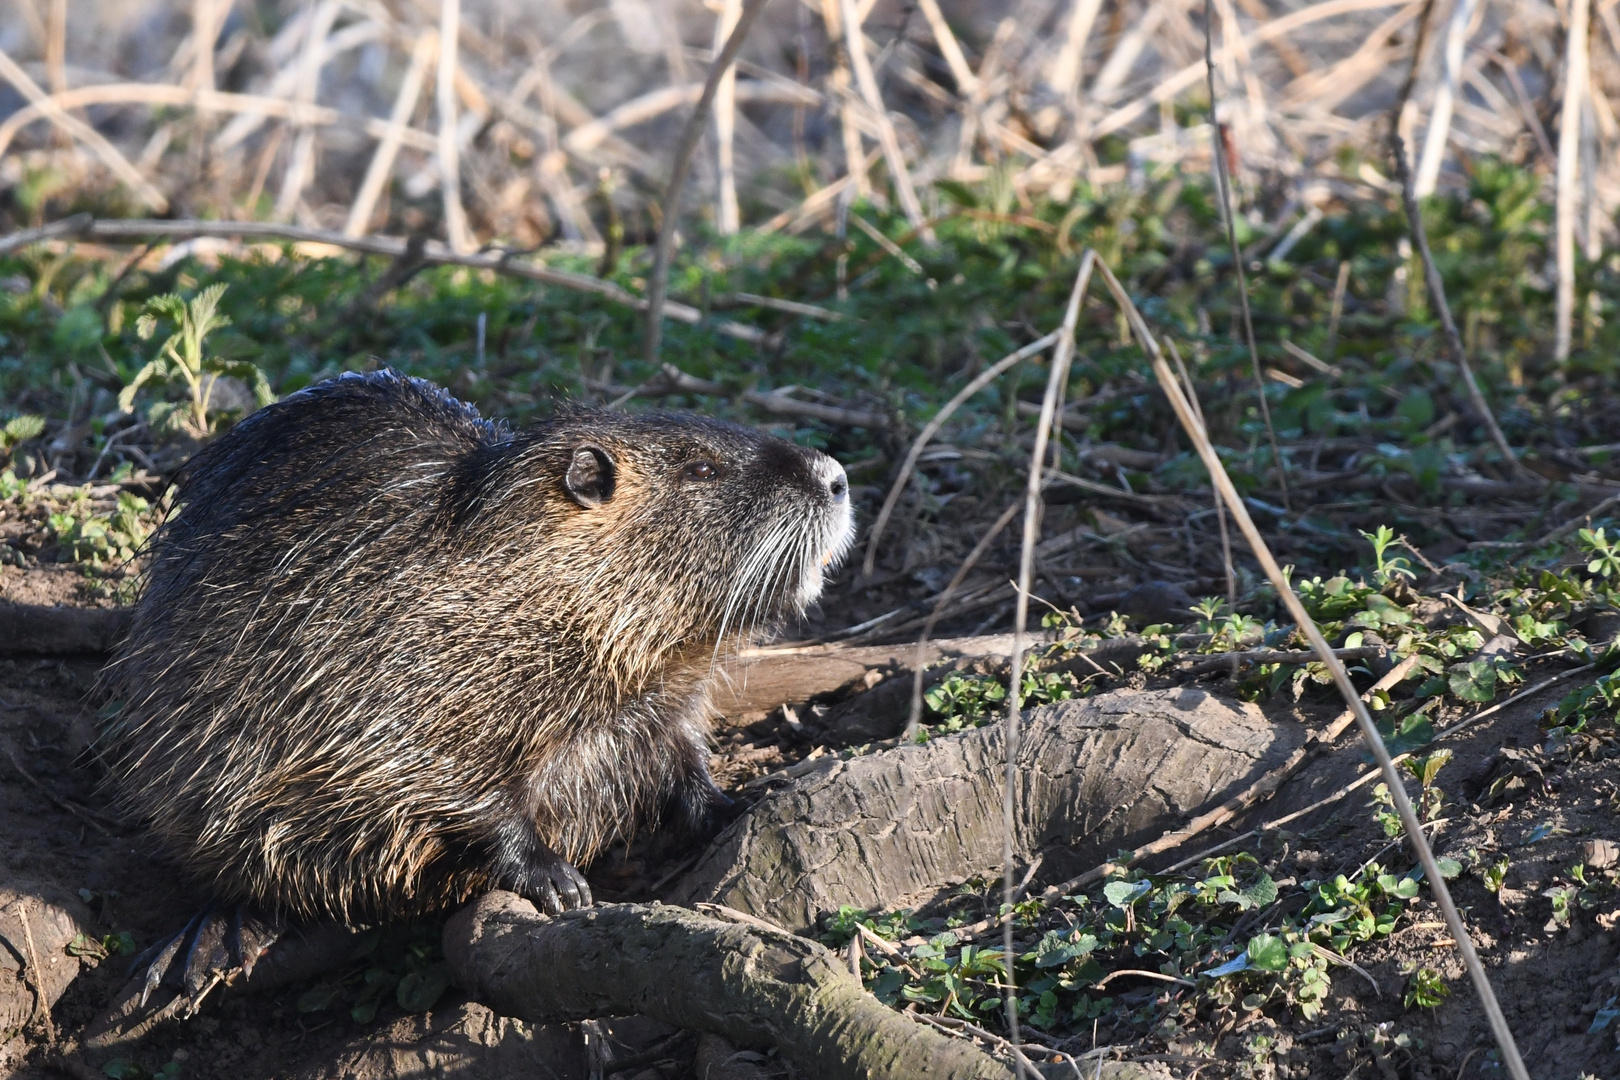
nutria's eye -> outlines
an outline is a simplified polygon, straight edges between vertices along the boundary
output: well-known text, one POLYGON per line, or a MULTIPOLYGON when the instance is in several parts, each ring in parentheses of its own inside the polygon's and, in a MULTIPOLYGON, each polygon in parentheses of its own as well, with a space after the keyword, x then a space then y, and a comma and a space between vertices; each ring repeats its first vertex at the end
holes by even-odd
POLYGON ((681 469, 681 479, 702 481, 715 479, 718 475, 718 467, 713 463, 706 460, 699 460, 687 464, 681 469))

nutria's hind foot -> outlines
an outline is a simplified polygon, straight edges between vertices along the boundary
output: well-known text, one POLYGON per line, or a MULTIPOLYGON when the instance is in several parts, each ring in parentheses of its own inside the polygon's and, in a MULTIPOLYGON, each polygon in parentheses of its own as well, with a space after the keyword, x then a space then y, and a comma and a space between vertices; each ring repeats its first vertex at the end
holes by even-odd
POLYGON ((528 899, 550 916, 590 906, 594 903, 588 882, 579 870, 539 839, 530 825, 520 822, 509 822, 499 830, 494 844, 493 879, 496 887, 511 890, 528 899))
POLYGON ((183 992, 187 1000, 186 1013, 195 1013, 206 996, 219 984, 248 977, 263 954, 281 935, 284 928, 278 920, 266 920, 240 904, 228 911, 211 902, 173 937, 150 948, 135 959, 132 974, 146 964, 141 1003, 143 1007, 152 993, 164 984, 183 992))

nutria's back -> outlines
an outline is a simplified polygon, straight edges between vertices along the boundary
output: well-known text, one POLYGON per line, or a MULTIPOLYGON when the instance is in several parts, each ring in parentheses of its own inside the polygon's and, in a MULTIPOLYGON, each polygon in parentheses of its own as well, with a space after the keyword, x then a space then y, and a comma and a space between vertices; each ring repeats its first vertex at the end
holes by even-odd
POLYGON ((385 372, 330 380, 258 412, 199 454, 179 477, 179 511, 158 534, 129 637, 107 678, 121 706, 104 739, 111 781, 126 808, 146 818, 166 854, 213 893, 305 916, 376 918, 435 910, 489 884, 547 892, 547 858, 582 862, 673 801, 695 817, 720 796, 707 776, 706 691, 716 652, 800 610, 821 592, 823 566, 842 557, 852 532, 844 473, 830 458, 758 432, 701 418, 575 410, 525 430, 510 432, 427 384, 385 372))

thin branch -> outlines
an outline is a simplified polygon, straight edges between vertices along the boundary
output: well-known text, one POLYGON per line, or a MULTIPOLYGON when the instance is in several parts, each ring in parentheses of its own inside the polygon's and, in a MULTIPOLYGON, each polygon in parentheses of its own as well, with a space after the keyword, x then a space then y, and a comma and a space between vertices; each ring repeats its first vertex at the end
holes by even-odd
POLYGON ((1420 22, 1418 38, 1414 45, 1412 62, 1401 91, 1390 113, 1389 142, 1410 232, 1422 262, 1427 289, 1439 313, 1448 348, 1463 377, 1471 403, 1508 468, 1522 480, 1541 482, 1541 478, 1528 470, 1514 453, 1484 397, 1474 373, 1448 303, 1443 283, 1432 255, 1415 190, 1415 182, 1408 164, 1405 142, 1400 130, 1400 118, 1414 86, 1427 33, 1433 0, 1429 0, 1420 22))
MULTIPOLYGON (((26 230, 0 239, 0 254, 50 237, 72 235, 121 243, 157 237, 180 239, 197 237, 248 238, 328 245, 396 258, 405 254, 409 243, 405 238, 374 236, 351 237, 335 232, 271 222, 230 222, 187 220, 128 219, 98 220, 80 215, 38 230, 26 230)), ((490 270, 577 291, 595 294, 644 312, 650 308, 650 301, 636 296, 611 281, 556 269, 500 254, 481 253, 457 254, 438 241, 428 241, 422 253, 423 262, 490 270)), ((771 336, 758 328, 729 320, 707 319, 699 309, 672 301, 664 303, 665 316, 690 324, 706 323, 722 334, 755 344, 767 344, 771 336)))
MULTIPOLYGON (((1213 29, 1214 18, 1212 0, 1205 0, 1205 57, 1211 133, 1211 156, 1222 220, 1236 274, 1243 328, 1249 353, 1258 402, 1270 445, 1284 509, 1291 509, 1286 469, 1272 420, 1258 353, 1248 296, 1246 270, 1243 264, 1243 254, 1236 236, 1231 178, 1228 166, 1224 131, 1218 119, 1213 29)), ((1238 38, 1235 50, 1245 50, 1244 39, 1238 38)))
POLYGON ((866 552, 862 567, 862 577, 870 577, 874 571, 877 547, 900 495, 908 481, 923 450, 949 418, 968 400, 1010 368, 1040 353, 1059 339, 1061 331, 1055 331, 1009 354, 978 375, 954 395, 929 421, 915 439, 894 480, 869 533, 866 552))
POLYGON ((662 200, 662 214, 653 267, 648 278, 647 315, 644 336, 644 359, 655 367, 661 363, 662 320, 666 307, 668 279, 682 194, 696 149, 707 124, 707 119, 722 76, 735 60, 753 23, 764 6, 766 0, 747 0, 735 26, 712 63, 701 94, 688 119, 672 159, 670 175, 662 200))

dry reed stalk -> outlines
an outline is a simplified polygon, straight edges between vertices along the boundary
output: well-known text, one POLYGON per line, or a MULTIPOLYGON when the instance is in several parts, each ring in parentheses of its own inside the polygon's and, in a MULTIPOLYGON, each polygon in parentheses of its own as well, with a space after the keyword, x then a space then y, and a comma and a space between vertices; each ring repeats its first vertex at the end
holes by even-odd
POLYGON ((1414 184, 1416 196, 1421 200, 1434 193, 1446 149, 1450 129, 1457 86, 1460 80, 1467 35, 1477 9, 1478 0, 1457 0, 1449 21, 1443 51, 1443 71, 1430 108, 1430 118, 1414 184))
MULTIPOLYGON (((1025 501, 1019 573, 1016 592, 1013 647, 1010 659, 1010 678, 1004 744, 1006 754, 1002 804, 1004 904, 1010 909, 1016 901, 1013 869, 1015 813, 1023 656, 1026 646, 1029 598, 1031 594, 1035 551, 1041 516, 1041 491, 1045 480, 1047 443, 1057 416, 1057 398, 1066 381, 1075 349, 1075 332, 1084 296, 1098 256, 1089 249, 1083 254, 1058 337, 1030 459, 1025 501)), ((1012 1044, 1020 1043, 1016 991, 1013 975, 1015 957, 1013 922, 1010 918, 1003 925, 1006 1019, 1012 1044)))
POLYGON ((59 129, 84 145, 121 181, 128 186, 142 203, 161 213, 168 209, 168 200, 104 137, 87 123, 69 114, 46 94, 8 54, 0 49, 0 75, 59 129))
POLYGON ((892 120, 885 107, 865 47, 865 38, 854 0, 840 0, 840 10, 849 58, 861 96, 877 127, 879 138, 900 205, 912 227, 926 244, 933 245, 937 240, 922 211, 892 120))
MULTIPOLYGON (((293 113, 283 110, 241 111, 214 138, 212 148, 215 153, 224 153, 247 139, 271 116, 293 119, 295 115, 304 123, 316 123, 313 112, 304 113, 311 107, 292 105, 293 113)), ((369 21, 351 25, 326 36, 321 62, 323 66, 345 52, 381 37, 384 30, 380 24, 369 21)), ((257 97, 288 102, 295 102, 300 79, 301 57, 295 55, 274 75, 265 91, 257 97)), ((322 11, 318 4, 294 17, 277 37, 277 41, 295 31, 301 34, 322 11)))
POLYGON ((1453 319, 1442 280, 1432 255, 1407 156, 1405 140, 1400 131, 1398 119, 1406 113, 1424 51, 1433 0, 1427 0, 1412 54, 1411 64, 1390 115, 1389 143, 1410 234, 1419 254, 1426 288, 1440 316, 1448 350, 1461 373, 1472 405, 1509 470, 1521 479, 1544 485, 1545 480, 1528 470, 1513 452, 1483 394, 1470 363, 1464 343, 1453 319))
POLYGON ((942 56, 950 70, 960 95, 964 96, 971 95, 978 86, 978 79, 968 64, 957 39, 943 15, 936 0, 918 0, 918 5, 922 11, 942 56))
POLYGON ((1084 50, 1102 5, 1102 0, 1073 0, 1065 27, 1065 39, 1048 70, 1046 78, 1049 88, 1062 97, 1071 114, 1077 114, 1084 50))
MULTIPOLYGON (((1270 445, 1284 509, 1291 509, 1285 460, 1281 454, 1266 395, 1250 308, 1243 254, 1237 240, 1232 185, 1222 128, 1217 115, 1216 64, 1213 47, 1213 27, 1212 0, 1205 0, 1205 64, 1209 97, 1209 119, 1212 138, 1212 171, 1216 181, 1216 196, 1236 276, 1245 341, 1249 352, 1259 407, 1270 445)), ((1228 25, 1233 28, 1232 37, 1237 39, 1235 47, 1224 51, 1247 56, 1246 48, 1236 31, 1234 14, 1228 25)))
MULTIPOLYGON (((0 122, 0 155, 5 153, 18 132, 28 125, 50 117, 48 110, 54 107, 63 110, 98 104, 141 104, 189 107, 261 118, 269 116, 285 119, 294 124, 310 126, 349 126, 381 140, 390 136, 390 122, 376 118, 363 118, 345 114, 334 108, 259 95, 214 91, 195 91, 169 84, 141 83, 114 83, 75 88, 23 106, 0 122)), ((400 133, 401 144, 432 153, 437 144, 433 135, 408 127, 400 133)))
MULTIPOLYGON (((868 174, 871 165, 863 164, 865 157, 862 150, 860 133, 853 106, 850 71, 845 50, 834 48, 834 67, 827 77, 828 92, 831 100, 837 104, 841 139, 846 171, 854 181, 853 199, 870 198, 871 192, 868 174)), ((821 14, 829 42, 836 44, 844 39, 843 18, 839 0, 821 0, 821 14)))
POLYGON ((1571 0, 1564 65, 1562 75, 1564 87, 1560 119, 1556 188, 1556 303, 1554 359, 1561 363, 1567 361, 1571 352, 1575 281, 1575 228, 1578 211, 1577 194, 1582 106, 1589 79, 1589 30, 1590 0, 1571 0))
MULTIPOLYGON (((561 141, 562 148, 573 154, 582 154, 599 146, 614 132, 646 122, 683 105, 694 104, 702 96, 703 84, 691 83, 657 89, 627 101, 604 114, 574 128, 561 141)), ((824 99, 822 95, 808 88, 761 81, 744 83, 733 87, 733 100, 820 105, 824 99)))
POLYGON ((1148 44, 1159 31, 1167 13, 1166 4, 1181 0, 1153 0, 1140 20, 1119 38, 1110 54, 1100 67, 1097 75, 1087 92, 1087 98, 1099 104, 1105 104, 1115 98, 1148 44))
MULTIPOLYGON (((1301 809, 1263 823, 1164 868, 1163 873, 1176 873, 1247 840, 1275 830, 1325 808, 1382 775, 1377 765, 1361 774, 1357 779, 1301 809)), ((1594 665, 1584 665, 1554 675, 1460 721, 1436 733, 1433 742, 1437 742, 1491 715, 1540 693, 1564 679, 1592 670, 1594 665)), ((1410 758, 1415 753, 1410 751, 1391 758, 1397 764, 1410 758)))
POLYGON ((387 132, 378 144, 351 207, 343 232, 348 237, 363 236, 367 231, 376 203, 389 179, 398 150, 408 128, 408 122, 418 103, 427 70, 437 51, 437 34, 429 29, 421 33, 416 39, 407 68, 391 110, 387 132))
POLYGON ((219 29, 217 0, 193 0, 192 19, 193 63, 186 80, 186 86, 198 91, 210 91, 216 89, 216 79, 214 67, 214 48, 219 29))
POLYGON ((1389 41, 1423 11, 1424 0, 1413 0, 1375 27, 1354 52, 1323 70, 1310 72, 1291 81, 1281 92, 1281 107, 1286 110, 1298 110, 1310 105, 1330 111, 1345 97, 1360 90, 1373 76, 1386 70, 1392 50, 1389 41))
POLYGON ((1489 1021, 1505 1066, 1514 1080, 1529 1080, 1511 1032, 1461 916, 1456 907, 1394 763, 1363 700, 1350 681, 1347 670, 1303 606, 1249 514, 1247 506, 1235 487, 1140 313, 1106 264, 1098 259, 1103 277, 1153 366, 1156 378, 1254 554, 1296 625, 1322 661, 1360 727, 1364 740, 1377 762, 1408 839, 1424 871, 1433 896, 1455 940, 1489 1021))
MULTIPOLYGON (((722 73, 715 93, 714 110, 717 175, 717 207, 716 224, 720 235, 734 235, 740 227, 735 171, 734 144, 736 121, 736 69, 734 63, 727 65, 722 73)), ((741 0, 722 0, 721 9, 716 18, 713 48, 718 55, 741 15, 741 0)))
POLYGON ((435 88, 438 128, 437 151, 446 238, 449 247, 458 254, 472 251, 477 246, 469 230, 460 190, 460 158, 455 80, 458 67, 458 50, 460 34, 460 0, 440 0, 440 17, 438 59, 435 88))
MULTIPOLYGON (((1403 0, 1319 0, 1319 2, 1281 16, 1241 37, 1241 44, 1250 49, 1259 44, 1270 42, 1316 22, 1346 14, 1397 6, 1403 0)), ((1137 120, 1148 110, 1192 87, 1205 75, 1205 61, 1199 60, 1157 80, 1153 90, 1112 111, 1090 130, 1094 139, 1118 131, 1137 120)), ((1225 62, 1229 48, 1235 48, 1235 42, 1217 51, 1216 62, 1225 62)))
POLYGON ((858 183, 857 176, 875 164, 882 154, 880 147, 869 153, 860 164, 860 168, 849 171, 842 177, 812 193, 797 207, 783 211, 756 229, 760 233, 767 234, 784 228, 792 234, 830 208, 849 187, 858 183))
POLYGON ((1557 155, 1536 111, 1535 104, 1524 83, 1516 65, 1511 59, 1497 51, 1490 52, 1490 58, 1500 69, 1507 78, 1514 95, 1514 102, 1527 129, 1532 133, 1544 161, 1556 167, 1557 155))
MULTIPOLYGON (((299 77, 294 89, 294 97, 300 104, 309 105, 314 103, 327 51, 324 45, 341 8, 334 0, 330 0, 316 9, 307 29, 299 59, 299 77)), ((287 221, 293 220, 305 186, 312 177, 314 165, 315 128, 298 124, 292 151, 288 158, 282 184, 272 214, 274 220, 287 221)))
POLYGON ((868 535, 867 548, 861 571, 862 577, 870 577, 874 571, 877 547, 900 495, 911 476, 923 450, 958 408, 1006 371, 1041 352, 1058 340, 1061 331, 1054 331, 1006 355, 973 379, 954 395, 930 420, 918 434, 901 465, 868 535))
POLYGON ((722 75, 736 59, 752 24, 764 6, 765 0, 746 0, 737 23, 711 63, 703 90, 686 124, 671 161, 671 171, 662 202, 662 214, 652 270, 649 274, 644 339, 644 357, 650 365, 661 365, 662 318, 666 308, 668 278, 679 214, 681 196, 697 146, 707 125, 707 118, 722 75))
POLYGON ((48 84, 52 93, 59 93, 67 89, 65 65, 67 9, 66 0, 50 0, 48 12, 45 52, 45 62, 48 84))

